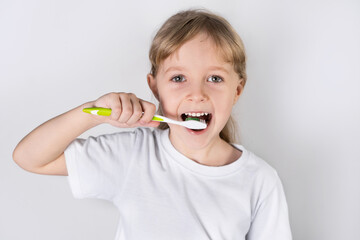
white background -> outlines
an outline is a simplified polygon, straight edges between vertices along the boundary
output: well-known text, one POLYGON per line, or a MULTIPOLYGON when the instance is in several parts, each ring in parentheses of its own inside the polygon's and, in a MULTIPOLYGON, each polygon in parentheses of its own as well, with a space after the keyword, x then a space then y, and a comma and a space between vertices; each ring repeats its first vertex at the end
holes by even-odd
MULTIPOLYGON (((110 203, 98 200, 75 200, 71 194, 66 177, 36 175, 24 171, 12 161, 12 151, 21 138, 41 123, 72 108, 112 91, 132 92, 149 101, 154 101, 146 82, 146 75, 150 70, 148 53, 151 41, 157 30, 166 19, 178 11, 194 7, 204 7, 225 17, 235 28, 243 39, 248 55, 248 82, 238 104, 234 110, 239 126, 241 139, 240 143, 270 163, 278 172, 282 180, 288 201, 292 231, 295 240, 360 240, 360 82, 360 2, 355 0, 323 1, 318 0, 288 1, 275 0, 205 1, 184 0, 174 1, 163 0, 149 1, 42 0, 0 0, 0 90, 1 118, 0 148, 0 240, 15 239, 43 240, 53 239, 114 239, 119 214, 110 203)), ((86 136, 119 131, 111 126, 100 126, 84 134, 86 136)))

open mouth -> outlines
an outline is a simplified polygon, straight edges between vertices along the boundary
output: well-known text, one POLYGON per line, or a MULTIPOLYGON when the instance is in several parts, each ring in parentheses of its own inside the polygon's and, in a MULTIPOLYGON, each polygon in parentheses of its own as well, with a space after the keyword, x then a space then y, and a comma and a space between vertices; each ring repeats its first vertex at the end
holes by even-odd
MULTIPOLYGON (((197 113, 185 113, 181 114, 181 118, 183 121, 190 120, 196 120, 200 121, 201 120, 205 121, 205 122, 208 126, 212 118, 212 114, 211 113, 203 112, 199 113, 199 112, 197 113)), ((200 129, 191 129, 194 131, 203 131, 200 129)))

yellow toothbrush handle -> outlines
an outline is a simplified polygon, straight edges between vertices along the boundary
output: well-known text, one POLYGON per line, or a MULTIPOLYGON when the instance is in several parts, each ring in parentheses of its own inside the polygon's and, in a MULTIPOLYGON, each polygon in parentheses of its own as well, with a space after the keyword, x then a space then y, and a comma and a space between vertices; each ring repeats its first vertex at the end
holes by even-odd
MULTIPOLYGON (((84 112, 95 115, 106 116, 110 116, 112 111, 110 108, 106 108, 97 107, 93 108, 84 108, 83 111, 84 112)), ((165 120, 159 116, 155 115, 152 120, 155 121, 159 121, 161 122, 165 120)))
POLYGON ((110 108, 100 108, 96 107, 94 108, 85 108, 84 107, 83 112, 89 113, 95 115, 106 116, 110 116, 112 111, 110 108))

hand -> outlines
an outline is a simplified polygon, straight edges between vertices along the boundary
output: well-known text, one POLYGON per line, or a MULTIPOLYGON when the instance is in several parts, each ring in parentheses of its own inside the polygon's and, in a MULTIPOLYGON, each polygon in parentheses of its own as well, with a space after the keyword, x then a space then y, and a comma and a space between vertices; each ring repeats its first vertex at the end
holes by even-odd
POLYGON ((111 108, 112 112, 109 117, 99 116, 92 116, 103 122, 111 124, 112 126, 124 128, 130 128, 142 126, 149 127, 156 127, 160 124, 159 122, 151 121, 154 115, 156 110, 156 106, 152 103, 146 101, 139 98, 133 93, 119 93, 109 93, 101 97, 94 102, 95 107, 111 108))

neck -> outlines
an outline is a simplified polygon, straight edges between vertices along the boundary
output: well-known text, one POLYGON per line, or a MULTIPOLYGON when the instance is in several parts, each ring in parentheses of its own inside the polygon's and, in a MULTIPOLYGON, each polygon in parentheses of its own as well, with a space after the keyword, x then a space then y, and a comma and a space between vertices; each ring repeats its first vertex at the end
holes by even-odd
POLYGON ((235 161, 240 157, 242 152, 223 140, 219 137, 213 140, 204 146, 200 146, 196 148, 193 146, 189 146, 189 144, 181 139, 175 137, 170 134, 169 137, 172 144, 176 149, 188 158, 200 164, 208 166, 221 166, 229 164, 235 161))

